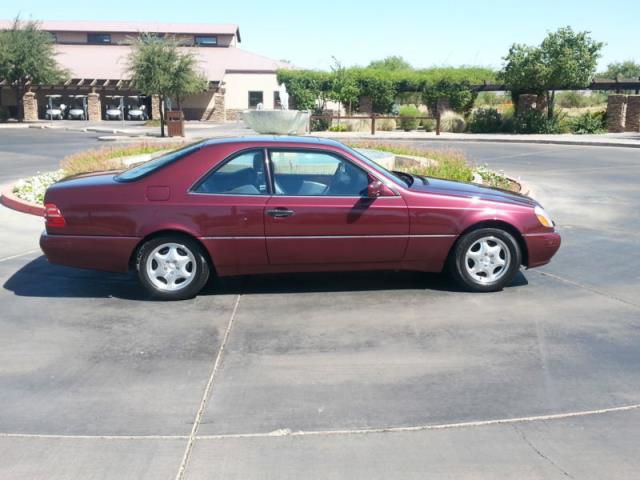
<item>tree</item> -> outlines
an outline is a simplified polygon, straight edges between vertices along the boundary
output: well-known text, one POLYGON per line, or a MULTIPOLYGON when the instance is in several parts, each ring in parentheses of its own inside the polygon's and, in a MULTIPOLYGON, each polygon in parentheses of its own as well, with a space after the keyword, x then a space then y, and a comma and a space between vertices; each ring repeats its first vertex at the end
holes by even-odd
POLYGON ((610 79, 622 78, 623 79, 636 79, 640 77, 640 64, 639 64, 632 60, 628 60, 623 62, 610 63, 607 67, 606 71, 600 74, 603 78, 610 79))
POLYGON ((514 44, 504 58, 505 64, 500 74, 500 78, 507 84, 515 96, 524 93, 545 94, 548 111, 548 118, 552 118, 554 113, 555 91, 565 89, 580 89, 588 86, 593 77, 603 44, 592 39, 589 32, 574 32, 571 27, 563 27, 547 36, 538 47, 514 44))
POLYGON ((413 68, 403 57, 399 56, 389 56, 381 60, 371 61, 368 68, 382 70, 393 71, 412 70, 413 68))
POLYGON ((161 136, 165 137, 165 114, 167 98, 174 97, 180 107, 181 99, 188 95, 206 90, 207 86, 207 81, 203 74, 197 70, 197 59, 193 52, 180 49, 180 44, 172 37, 160 37, 149 34, 143 34, 133 40, 131 53, 128 58, 131 79, 137 89, 146 95, 158 95, 160 100, 160 118, 161 136))
POLYGON ((345 107, 349 116, 352 111, 352 105, 358 102, 360 94, 360 90, 355 80, 348 70, 333 56, 334 64, 331 68, 333 73, 331 97, 335 100, 339 102, 341 106, 345 107))
POLYGON ((17 101, 19 122, 24 119, 24 111, 23 96, 28 84, 53 84, 58 83, 67 77, 68 73, 58 65, 55 59, 56 54, 52 39, 50 34, 41 30, 39 22, 33 21, 22 22, 18 16, 10 28, 0 31, 0 78, 5 80, 14 87, 17 101))

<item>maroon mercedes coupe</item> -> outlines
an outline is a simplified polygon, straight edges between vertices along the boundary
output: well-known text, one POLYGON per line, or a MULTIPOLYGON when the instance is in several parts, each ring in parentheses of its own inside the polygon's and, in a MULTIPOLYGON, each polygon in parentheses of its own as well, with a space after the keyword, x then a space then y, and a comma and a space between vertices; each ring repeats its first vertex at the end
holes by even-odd
POLYGON ((46 191, 46 229, 41 238, 41 247, 51 263, 116 272, 136 269, 144 287, 161 299, 183 299, 197 295, 213 272, 218 276, 291 272, 398 269, 431 272, 447 270, 467 289, 484 292, 500 290, 513 279, 522 265, 529 268, 546 264, 560 247, 560 238, 550 217, 537 202, 525 196, 493 188, 389 171, 360 153, 338 142, 308 137, 259 137, 210 140, 191 145, 122 172, 111 172, 79 176, 60 181, 46 191))

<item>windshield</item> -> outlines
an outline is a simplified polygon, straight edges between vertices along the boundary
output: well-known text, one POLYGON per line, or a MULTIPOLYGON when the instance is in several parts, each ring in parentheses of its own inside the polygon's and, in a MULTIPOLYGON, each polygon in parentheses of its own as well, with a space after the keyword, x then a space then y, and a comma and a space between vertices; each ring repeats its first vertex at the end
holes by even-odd
POLYGON ((345 145, 344 148, 350 153, 384 176, 385 177, 390 180, 401 186, 406 187, 410 186, 413 181, 410 175, 407 175, 407 178, 404 178, 395 173, 388 170, 369 158, 362 153, 352 148, 345 145))
POLYGON ((115 181, 126 182, 134 181, 147 175, 197 150, 202 147, 202 142, 198 142, 168 153, 159 157, 129 169, 121 173, 115 177, 115 181))

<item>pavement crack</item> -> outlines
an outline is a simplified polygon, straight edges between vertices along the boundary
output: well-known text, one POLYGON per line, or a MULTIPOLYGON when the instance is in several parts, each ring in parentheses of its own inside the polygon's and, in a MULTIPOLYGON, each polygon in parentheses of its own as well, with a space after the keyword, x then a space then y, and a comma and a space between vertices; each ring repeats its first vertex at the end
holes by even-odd
POLYGON ((514 424, 512 427, 518 434, 525 443, 541 458, 554 467, 554 468, 565 476, 572 479, 576 477, 574 477, 560 466, 533 444, 524 431, 518 428, 518 426, 514 424))
POLYGON ((561 276, 547 272, 541 271, 534 271, 540 275, 554 279, 571 285, 590 292, 607 298, 627 305, 640 310, 640 305, 634 303, 624 299, 608 293, 601 291, 589 286, 570 279, 565 278, 561 276))
POLYGON ((223 355, 234 321, 240 300, 242 294, 238 294, 226 329, 219 349, 217 354, 207 383, 192 427, 182 460, 175 478, 177 480, 182 480, 184 477, 198 431, 210 394, 213 389, 216 374, 221 364, 223 355))

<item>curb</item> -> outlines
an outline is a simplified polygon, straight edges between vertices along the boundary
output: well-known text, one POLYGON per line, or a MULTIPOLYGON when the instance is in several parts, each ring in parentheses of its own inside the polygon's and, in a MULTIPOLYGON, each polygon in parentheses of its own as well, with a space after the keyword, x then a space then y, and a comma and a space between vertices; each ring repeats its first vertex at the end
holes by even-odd
POLYGON ((8 208, 23 213, 43 217, 45 210, 44 206, 25 201, 19 198, 12 193, 13 184, 4 188, 0 195, 0 204, 1 204, 8 208))
MULTIPOLYGON (((410 137, 372 136, 326 136, 321 138, 325 138, 339 141, 344 140, 392 141, 409 141, 413 142, 422 141, 459 142, 505 143, 524 144, 566 145, 571 146, 594 147, 611 147, 634 148, 640 148, 640 141, 636 143, 623 143, 608 141, 583 141, 555 139, 531 139, 485 138, 436 137, 410 137)), ((317 137, 321 137, 321 135, 311 135, 317 137)))

